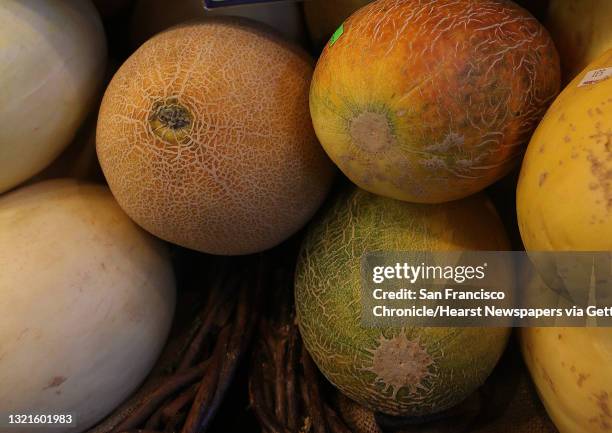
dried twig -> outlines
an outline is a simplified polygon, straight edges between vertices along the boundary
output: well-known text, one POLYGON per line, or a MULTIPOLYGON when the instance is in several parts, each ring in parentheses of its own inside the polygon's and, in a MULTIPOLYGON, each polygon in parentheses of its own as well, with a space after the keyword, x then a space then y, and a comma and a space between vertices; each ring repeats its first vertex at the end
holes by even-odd
POLYGON ((304 387, 308 396, 307 406, 312 422, 314 433, 326 433, 327 430, 326 425, 322 399, 321 398, 316 368, 313 362, 305 348, 302 348, 302 364, 304 372, 304 387))
POLYGON ((168 378, 157 388, 142 400, 141 405, 127 417, 116 427, 111 431, 117 433, 135 428, 144 423, 148 417, 152 415, 156 408, 168 398, 181 389, 203 375, 208 366, 208 361, 203 363, 184 372, 176 374, 168 378))
POLYGON ((181 433, 195 433, 199 431, 204 415, 203 411, 208 407, 213 399, 219 376, 219 371, 222 364, 227 345, 227 341, 229 337, 230 327, 226 326, 220 333, 215 351, 212 357, 211 368, 207 369, 206 373, 203 378, 199 386, 195 399, 181 433))
POLYGON ((325 402, 321 390, 320 375, 309 355, 302 346, 294 315, 292 292, 292 273, 287 269, 274 280, 271 296, 278 301, 261 321, 257 338, 259 343, 252 359, 249 387, 251 406, 265 433, 297 433, 301 432, 324 433, 351 433, 344 422, 331 405, 325 402))
POLYGON ((298 342, 299 334, 296 326, 292 326, 290 333, 286 368, 285 375, 286 382, 287 408, 287 425, 290 430, 295 430, 298 426, 298 415, 299 409, 298 396, 296 390, 296 373, 298 357, 298 342))

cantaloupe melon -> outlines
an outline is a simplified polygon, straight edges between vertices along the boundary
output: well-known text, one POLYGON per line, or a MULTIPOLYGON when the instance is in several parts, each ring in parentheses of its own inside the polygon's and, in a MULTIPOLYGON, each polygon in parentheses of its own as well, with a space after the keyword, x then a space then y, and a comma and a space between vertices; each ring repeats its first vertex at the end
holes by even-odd
POLYGON ((346 395, 369 409, 394 415, 423 416, 434 414, 458 404, 483 383, 496 364, 506 344, 509 330, 502 328, 381 328, 365 327, 361 321, 361 256, 369 251, 505 250, 509 246, 501 222, 490 202, 482 195, 441 205, 421 205, 402 202, 374 195, 360 189, 339 198, 320 220, 313 222, 300 254, 295 281, 295 294, 298 323, 305 346, 324 375, 346 395))
POLYGON ((553 43, 543 26, 526 11, 508 0, 441 0, 434 2, 406 0, 379 0, 361 8, 345 21, 323 51, 316 68, 310 95, 310 106, 316 133, 329 156, 350 179, 363 189, 392 198, 421 203, 438 203, 458 199, 479 191, 503 176, 519 162, 528 139, 559 89, 559 60, 553 43))
POLYGON ((301 228, 311 217, 324 199, 333 177, 333 167, 316 139, 308 110, 308 92, 312 71, 312 61, 304 52, 249 22, 237 19, 219 18, 204 23, 181 26, 162 33, 145 43, 119 70, 105 93, 99 116, 97 132, 97 151, 103 171, 113 193, 124 210, 142 227, 165 240, 204 252, 229 255, 253 253, 275 246, 301 228))

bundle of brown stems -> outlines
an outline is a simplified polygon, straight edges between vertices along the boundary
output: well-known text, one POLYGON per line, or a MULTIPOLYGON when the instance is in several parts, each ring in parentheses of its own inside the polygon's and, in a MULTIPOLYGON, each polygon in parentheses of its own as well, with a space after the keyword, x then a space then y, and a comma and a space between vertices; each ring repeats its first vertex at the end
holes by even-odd
POLYGON ((293 295, 292 273, 286 271, 276 276, 275 308, 269 312, 261 319, 253 356, 249 380, 249 395, 251 405, 265 433, 296 433, 300 432, 327 433, 347 433, 351 432, 332 405, 326 401, 318 371, 309 355, 302 345, 295 319, 293 304, 293 295))
POLYGON ((107 419, 86 433, 203 433, 211 423, 233 378, 239 363, 247 350, 252 336, 252 330, 256 328, 260 310, 264 260, 260 256, 246 259, 214 259, 203 257, 216 262, 209 266, 209 273, 214 276, 209 287, 200 287, 192 293, 190 299, 182 300, 183 304, 189 304, 196 311, 186 321, 184 312, 177 317, 178 324, 165 349, 164 353, 150 377, 136 394, 135 394, 107 419))

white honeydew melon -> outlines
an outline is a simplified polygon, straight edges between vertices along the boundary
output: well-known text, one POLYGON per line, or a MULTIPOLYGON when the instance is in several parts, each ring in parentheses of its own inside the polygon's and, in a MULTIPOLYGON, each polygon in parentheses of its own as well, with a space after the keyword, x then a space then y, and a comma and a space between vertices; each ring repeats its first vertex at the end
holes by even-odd
POLYGON ((287 38, 296 42, 303 42, 306 38, 305 29, 301 6, 297 1, 283 1, 227 7, 223 7, 213 10, 204 10, 203 0, 141 0, 136 3, 132 26, 132 39, 135 44, 140 45, 154 35, 177 24, 187 21, 201 19, 214 16, 235 16, 249 18, 266 24, 274 28, 287 38))
MULTIPOLYGON (((159 355, 168 336, 175 308, 175 279, 164 245, 138 227, 123 213, 106 187, 69 180, 53 180, 22 188, 0 197, 0 414, 74 414, 78 425, 71 427, 36 427, 36 433, 70 433, 83 432, 109 414, 136 389, 150 371, 159 355)), ((10 433, 32 433, 32 426, 11 426, 10 433)))
POLYGON ((0 0, 0 193, 12 188, 40 171, 52 162, 70 142, 95 101, 104 77, 107 52, 104 32, 98 13, 90 0, 0 0))

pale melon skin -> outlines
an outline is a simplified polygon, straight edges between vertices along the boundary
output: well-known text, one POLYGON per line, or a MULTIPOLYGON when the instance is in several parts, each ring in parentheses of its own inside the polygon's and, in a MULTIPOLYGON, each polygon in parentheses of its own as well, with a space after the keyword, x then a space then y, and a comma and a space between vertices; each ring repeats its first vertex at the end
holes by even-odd
POLYGON ((255 253, 276 246, 301 228, 311 217, 322 202, 332 182, 334 168, 316 140, 308 110, 308 91, 312 70, 311 60, 301 50, 247 21, 234 19, 212 19, 207 22, 176 27, 151 39, 129 58, 114 77, 105 94, 99 116, 97 132, 97 152, 103 171, 112 191, 122 208, 140 225, 158 237, 189 248, 212 254, 231 255, 255 253))
POLYGON ((79 127, 93 107, 105 76, 107 55, 106 40, 103 27, 98 13, 90 0, 3 0, 0 4, 0 123, 4 125, 0 129, 0 193, 9 190, 38 173, 50 164, 74 138, 79 127))
POLYGON ((366 251, 505 250, 510 247, 501 222, 491 203, 482 194, 443 205, 417 205, 388 199, 357 189, 340 196, 318 221, 313 222, 301 251, 295 278, 295 294, 298 323, 305 346, 324 375, 344 394, 371 410, 400 416, 425 416, 440 412, 459 403, 484 382, 496 364, 506 345, 510 330, 505 328, 365 328, 361 322, 360 259, 366 251), (416 345, 420 350, 417 359, 398 348, 383 371, 374 373, 374 355, 381 346, 381 338, 405 345, 416 345), (407 381, 402 385, 391 386, 384 381, 385 376, 402 373, 402 360, 407 371, 425 361, 425 368, 420 370, 420 379, 407 381))
POLYGON ((119 207, 106 187, 69 180, 52 180, 19 189, 0 197, 0 327, 0 414, 72 414, 76 419, 76 426, 13 426, 1 432, 30 433, 80 433, 99 422, 135 391, 154 365, 168 336, 175 308, 175 279, 167 252, 162 243, 135 225, 119 207))

